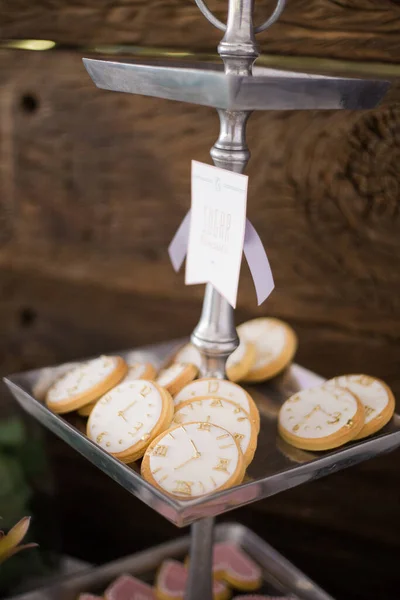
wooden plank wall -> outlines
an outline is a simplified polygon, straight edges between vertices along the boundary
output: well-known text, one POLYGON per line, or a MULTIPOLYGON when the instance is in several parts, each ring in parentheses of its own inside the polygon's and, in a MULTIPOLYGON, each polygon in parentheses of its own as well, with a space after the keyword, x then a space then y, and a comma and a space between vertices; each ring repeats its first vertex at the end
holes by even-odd
MULTIPOLYGON (((182 274, 175 276, 167 260, 166 248, 189 203, 190 158, 209 162, 208 150, 217 137, 217 117, 210 109, 95 90, 82 66, 80 54, 71 50, 51 53, 0 51, 0 369, 4 373, 188 334, 198 320, 202 288, 184 287, 182 274)), ((248 137, 251 152, 249 214, 266 245, 276 279, 277 291, 257 310, 253 287, 244 267, 237 320, 268 313, 289 320, 300 336, 299 362, 326 375, 362 371, 384 378, 400 395, 400 274, 399 175, 400 131, 396 85, 381 108, 361 113, 327 111, 256 113, 250 119, 248 137)), ((339 599, 397 598, 400 580, 397 567, 400 544, 397 533, 400 517, 398 451, 343 473, 301 487, 231 515, 251 525, 339 599)), ((0 38, 44 38, 66 43, 128 43, 212 51, 221 36, 200 17, 193 3, 182 0, 79 0, 1 1, 0 38)), ((108 481, 55 439, 49 439, 58 484, 60 516, 67 550, 102 561, 176 534, 176 530, 108 481)), ((395 63, 400 60, 400 4, 389 0, 291 0, 280 22, 260 37, 265 53, 395 63)), ((273 3, 260 1, 256 7, 259 20, 270 11, 273 3)), ((227 2, 216 0, 209 4, 222 19, 227 2)), ((1 403, 10 406, 3 389, 1 403)))

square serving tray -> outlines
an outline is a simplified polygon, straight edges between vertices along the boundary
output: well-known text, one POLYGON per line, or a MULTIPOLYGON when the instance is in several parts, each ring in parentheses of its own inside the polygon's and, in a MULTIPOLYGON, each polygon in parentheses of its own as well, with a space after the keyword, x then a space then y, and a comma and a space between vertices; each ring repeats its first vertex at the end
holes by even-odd
MULTIPOLYGON (((185 536, 171 542, 154 547, 148 550, 113 562, 65 579, 33 592, 17 596, 13 600, 76 600, 79 593, 86 592, 102 595, 107 586, 117 577, 122 574, 131 574, 153 585, 155 573, 163 560, 170 558, 182 560, 188 555, 190 544, 190 536, 185 536)), ((236 523, 219 525, 215 529, 215 541, 222 542, 233 542, 239 546, 262 567, 264 583, 262 587, 258 593, 278 595, 285 595, 290 594, 295 598, 303 600, 334 600, 273 548, 249 529, 236 523)))
MULTIPOLYGON (((60 416, 53 413, 39 400, 35 399, 32 389, 42 387, 41 393, 58 376, 70 368, 70 364, 11 375, 4 380, 19 404, 25 411, 66 442, 131 493, 178 526, 185 526, 201 518, 214 516, 278 493, 306 482, 329 474, 392 450, 400 445, 400 417, 395 414, 391 421, 378 434, 331 451, 315 453, 295 449, 280 438, 277 432, 277 416, 282 402, 297 391, 320 384, 324 381, 320 376, 296 364, 292 364, 286 372, 272 380, 259 385, 247 387, 259 408, 261 423, 257 449, 244 481, 241 485, 201 498, 188 501, 177 501, 152 486, 141 477, 137 465, 128 466, 116 459, 85 436, 85 420, 75 415, 60 416)), ((118 353, 131 359, 150 361, 158 368, 185 340, 179 340, 118 353)))

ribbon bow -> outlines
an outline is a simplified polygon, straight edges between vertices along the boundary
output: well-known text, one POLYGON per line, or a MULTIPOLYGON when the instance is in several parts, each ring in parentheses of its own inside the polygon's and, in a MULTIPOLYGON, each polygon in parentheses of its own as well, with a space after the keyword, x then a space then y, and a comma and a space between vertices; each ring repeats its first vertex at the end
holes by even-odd
MULTIPOLYGON (((275 286, 269 261, 261 240, 256 230, 249 220, 246 219, 244 246, 244 252, 253 280, 256 291, 258 305, 262 304, 271 293, 275 286)), ((180 225, 176 233, 169 246, 168 251, 171 262, 175 271, 179 271, 186 256, 189 238, 191 211, 189 210, 180 225)))

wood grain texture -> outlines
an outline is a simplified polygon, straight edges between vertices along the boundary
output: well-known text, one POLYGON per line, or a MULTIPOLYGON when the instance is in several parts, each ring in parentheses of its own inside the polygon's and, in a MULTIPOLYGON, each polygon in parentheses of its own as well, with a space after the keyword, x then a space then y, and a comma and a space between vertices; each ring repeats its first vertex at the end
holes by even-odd
MULTIPOLYGON (((181 47, 214 50, 221 37, 221 33, 209 24, 200 13, 193 0, 91 0, 75 0, 71 3, 60 0, 39 0, 33 3, 26 0, 0 0, 0 13, 2 17, 1 38, 43 38, 69 44, 101 44, 126 43, 140 45, 181 47)), ((263 52, 379 61, 397 62, 400 57, 400 42, 398 34, 400 23, 400 4, 395 0, 290 0, 280 20, 268 32, 258 36, 263 52)), ((276 0, 259 0, 256 4, 256 22, 262 23, 272 11, 276 0)), ((226 0, 210 0, 209 6, 222 21, 226 19, 226 0)))
MULTIPOLYGON (((208 150, 217 136, 218 122, 214 112, 205 108, 100 91, 93 87, 76 54, 14 54, 0 54, 0 369, 4 373, 189 334, 198 319, 203 288, 183 286, 183 274, 175 275, 167 261, 166 247, 189 205, 190 158, 209 162, 208 150)), ((390 103, 370 112, 254 113, 249 121, 248 142, 253 155, 250 165, 249 215, 265 243, 276 278, 276 291, 260 309, 255 309, 255 294, 247 270, 244 266, 236 320, 269 313, 288 320, 300 335, 299 362, 326 375, 362 371, 384 378, 400 394, 399 320, 400 294, 399 177, 398 173, 400 122, 397 90, 392 91, 390 103)), ((400 483, 398 452, 242 510, 239 515, 338 598, 366 600, 397 593, 400 577, 394 563, 400 548, 395 526, 400 516, 396 491, 400 483)), ((50 436, 67 549, 102 561, 174 535, 176 530, 120 490, 50 436)))

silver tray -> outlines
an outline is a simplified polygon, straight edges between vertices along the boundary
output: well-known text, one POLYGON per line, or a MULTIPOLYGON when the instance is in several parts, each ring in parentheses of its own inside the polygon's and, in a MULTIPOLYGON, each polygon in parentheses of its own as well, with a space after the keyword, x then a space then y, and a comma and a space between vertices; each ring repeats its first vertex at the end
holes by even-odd
MULTIPOLYGON (((101 594, 110 583, 122 573, 130 574, 150 583, 154 583, 154 575, 161 562, 167 558, 184 559, 188 553, 190 544, 189 535, 173 541, 116 561, 69 578, 39 590, 14 597, 14 600, 76 600, 78 594, 82 592, 89 592, 101 594)), ((249 529, 239 524, 225 524, 215 527, 215 541, 231 541, 238 545, 259 564, 263 571, 264 583, 260 593, 279 595, 284 594, 291 594, 302 600, 334 600, 273 548, 261 539, 249 529)))
MULTIPOLYGON (((204 517, 211 517, 273 495, 306 482, 329 474, 392 450, 400 445, 400 417, 395 415, 387 426, 374 436, 328 452, 314 453, 298 450, 284 442, 277 434, 277 415, 283 401, 297 391, 320 384, 323 380, 320 376, 294 363, 282 376, 266 383, 248 388, 260 410, 261 426, 255 457, 249 468, 243 484, 202 498, 189 501, 180 501, 173 499, 141 478, 137 466, 128 466, 113 457, 86 437, 84 433, 84 420, 74 415, 63 417, 53 413, 40 401, 33 397, 32 390, 40 381, 45 386, 69 367, 72 363, 65 365, 11 375, 4 380, 10 390, 22 408, 131 493, 178 526, 184 526, 204 517)), ((121 352, 122 357, 129 355, 136 360, 149 360, 159 367, 183 340, 141 348, 130 352, 121 352)))
POLYGON ((162 98, 229 110, 251 110, 350 109, 366 109, 376 107, 391 85, 388 81, 326 76, 279 70, 255 66, 252 77, 224 73, 223 64, 203 63, 185 63, 162 61, 110 61, 85 58, 83 62, 90 76, 97 87, 108 90, 162 98))

